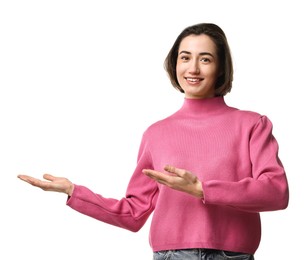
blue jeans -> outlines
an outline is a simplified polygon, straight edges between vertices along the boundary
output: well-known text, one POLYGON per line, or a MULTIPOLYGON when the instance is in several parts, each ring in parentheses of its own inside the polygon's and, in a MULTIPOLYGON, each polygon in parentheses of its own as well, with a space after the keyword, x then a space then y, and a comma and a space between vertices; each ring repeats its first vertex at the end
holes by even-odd
POLYGON ((228 251, 208 249, 186 249, 182 250, 168 250, 164 251, 154 252, 153 259, 154 260, 225 260, 229 259, 236 260, 254 260, 254 256, 249 254, 241 253, 230 252, 228 251))

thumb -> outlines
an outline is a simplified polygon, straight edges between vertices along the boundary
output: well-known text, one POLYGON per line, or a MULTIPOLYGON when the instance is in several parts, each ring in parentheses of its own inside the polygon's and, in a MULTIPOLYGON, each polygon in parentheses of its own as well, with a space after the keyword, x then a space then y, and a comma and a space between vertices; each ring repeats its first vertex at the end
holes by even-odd
POLYGON ((170 165, 166 165, 164 168, 164 170, 168 172, 178 176, 180 177, 184 177, 184 176, 186 172, 186 170, 174 167, 175 166, 170 165))
POLYGON ((54 181, 56 178, 56 177, 50 174, 45 174, 44 173, 43 178, 50 181, 54 181))

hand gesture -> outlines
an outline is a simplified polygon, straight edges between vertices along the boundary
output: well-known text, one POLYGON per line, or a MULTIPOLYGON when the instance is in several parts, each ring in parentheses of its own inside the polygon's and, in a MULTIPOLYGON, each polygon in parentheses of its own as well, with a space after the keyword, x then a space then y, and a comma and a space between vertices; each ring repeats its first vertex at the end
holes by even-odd
POLYGON ((72 194, 74 186, 68 179, 61 177, 56 177, 52 175, 48 174, 44 174, 43 177, 46 181, 40 180, 30 176, 24 175, 18 175, 17 177, 22 180, 36 187, 38 187, 44 190, 45 191, 53 191, 57 192, 66 193, 69 197, 72 194))
POLYGON ((182 191, 197 197, 199 198, 203 198, 203 194, 202 185, 200 181, 195 175, 190 172, 186 170, 177 168, 169 165, 165 166, 164 170, 172 174, 168 174, 149 169, 144 169, 143 172, 144 174, 160 183, 169 187, 176 190, 182 191))

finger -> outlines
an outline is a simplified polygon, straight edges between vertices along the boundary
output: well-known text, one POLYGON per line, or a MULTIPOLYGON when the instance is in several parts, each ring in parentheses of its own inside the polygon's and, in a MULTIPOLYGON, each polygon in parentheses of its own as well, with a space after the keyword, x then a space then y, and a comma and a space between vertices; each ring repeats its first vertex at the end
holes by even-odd
POLYGON ((24 181, 32 185, 37 187, 41 187, 43 186, 43 182, 40 180, 30 176, 26 175, 18 175, 18 179, 19 178, 24 181))
POLYGON ((160 176, 159 172, 152 170, 148 169, 144 169, 143 172, 144 174, 152 178, 158 178, 156 177, 160 176))
POLYGON ((169 165, 166 165, 164 168, 164 170, 170 173, 172 173, 180 177, 184 177, 184 176, 187 171, 183 169, 177 168, 173 166, 169 165))
POLYGON ((17 177, 22 180, 26 182, 31 183, 36 179, 32 177, 27 175, 18 175, 17 177))
POLYGON ((169 165, 166 165, 164 169, 169 172, 175 174, 180 177, 186 180, 191 182, 195 182, 197 179, 197 177, 195 175, 188 171, 184 169, 177 168, 173 166, 169 165))
POLYGON ((163 173, 157 171, 146 169, 144 169, 143 172, 145 174, 149 177, 161 183, 161 182, 165 182, 169 181, 170 176, 167 175, 163 173))
POLYGON ((24 181, 26 181, 26 179, 30 176, 20 174, 16 176, 18 177, 18 178, 24 181))
POLYGON ((54 176, 50 174, 45 174, 44 173, 43 178, 50 181, 54 181, 57 177, 54 176))

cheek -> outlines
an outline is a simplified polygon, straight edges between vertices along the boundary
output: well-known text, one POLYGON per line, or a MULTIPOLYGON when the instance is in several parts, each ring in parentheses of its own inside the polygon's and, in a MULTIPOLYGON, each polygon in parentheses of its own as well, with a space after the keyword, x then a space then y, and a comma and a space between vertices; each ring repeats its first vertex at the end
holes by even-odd
POLYGON ((177 75, 180 75, 181 74, 183 70, 183 66, 182 65, 177 63, 176 67, 176 71, 177 75))
POLYGON ((207 77, 211 79, 212 80, 216 80, 218 77, 219 72, 218 71, 216 68, 212 68, 212 69, 207 71, 206 73, 207 77))
POLYGON ((176 69, 176 75, 178 82, 181 82, 182 81, 182 77, 184 74, 184 70, 182 66, 177 66, 176 69))

